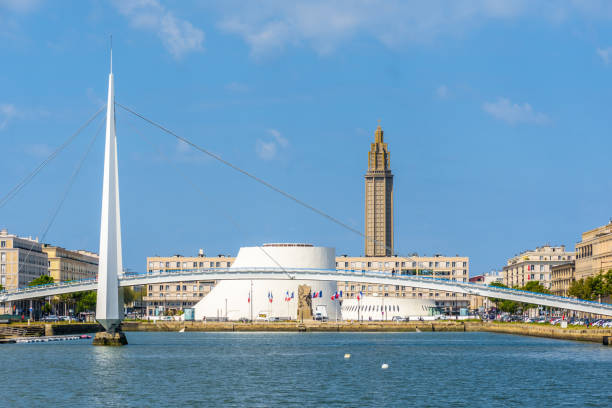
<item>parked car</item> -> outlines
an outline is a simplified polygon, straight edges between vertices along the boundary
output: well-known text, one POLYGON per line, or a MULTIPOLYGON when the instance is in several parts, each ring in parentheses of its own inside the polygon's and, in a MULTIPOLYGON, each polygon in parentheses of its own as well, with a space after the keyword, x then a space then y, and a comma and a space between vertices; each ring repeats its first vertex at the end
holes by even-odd
POLYGON ((393 316, 392 319, 392 321, 396 321, 400 322, 401 321, 405 321, 405 318, 401 316, 393 316))
POLYGON ((58 322, 60 319, 55 315, 47 315, 49 316, 45 316, 42 320, 45 322, 58 322))

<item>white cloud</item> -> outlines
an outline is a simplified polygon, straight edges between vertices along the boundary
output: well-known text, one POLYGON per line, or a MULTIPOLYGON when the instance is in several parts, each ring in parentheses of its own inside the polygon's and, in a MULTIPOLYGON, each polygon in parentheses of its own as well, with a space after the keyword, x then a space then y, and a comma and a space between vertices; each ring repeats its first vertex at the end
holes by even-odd
POLYGON ((264 160, 271 160, 275 158, 277 153, 277 147, 275 141, 266 142, 260 139, 256 139, 256 152, 259 157, 264 160))
POLYGON ((167 10, 158 0, 115 0, 114 3, 119 12, 128 18, 132 26, 139 29, 155 32, 162 42, 165 48, 176 58, 180 58, 190 52, 203 50, 204 32, 198 28, 192 25, 189 21, 178 18, 172 12, 167 10))
POLYGON ((282 135, 278 130, 274 129, 268 129, 267 132, 272 139, 264 140, 260 138, 257 139, 255 148, 257 156, 264 160, 271 160, 276 158, 278 153, 289 146, 289 141, 285 138, 282 135))
POLYGON ((229 92, 241 93, 248 92, 249 90, 249 86, 245 84, 237 82, 231 82, 225 86, 226 90, 231 91, 229 92))
POLYGON ((40 5, 42 4, 42 0, 0 0, 0 8, 7 9, 14 12, 22 13, 26 13, 31 12, 37 10, 40 5))
POLYGON ((287 147, 289 143, 287 139, 283 137, 279 131, 275 129, 268 129, 267 131, 275 140, 281 147, 287 147))
POLYGON ((598 48, 597 48, 596 52, 602 60, 606 66, 607 65, 609 64, 612 56, 612 47, 609 47, 604 49, 598 48))
POLYGON ((15 106, 11 104, 0 104, 0 131, 4 130, 9 122, 14 118, 22 116, 21 113, 17 110, 15 106))
POLYGON ((45 158, 51 155, 54 150, 51 146, 43 143, 37 144, 31 144, 25 145, 23 149, 26 154, 39 158, 45 158))
POLYGON ((427 44, 441 37, 460 35, 489 22, 527 17, 534 18, 555 24, 560 24, 574 17, 584 17, 594 19, 612 19, 612 2, 598 1, 583 2, 572 0, 546 1, 514 0, 469 0, 463 1, 431 0, 420 2, 400 0, 296 0, 238 1, 226 0, 215 6, 221 17, 219 26, 223 31, 240 36, 250 47, 251 55, 257 58, 282 51, 289 46, 309 47, 322 55, 331 53, 355 37, 372 38, 391 48, 401 47, 407 44, 427 44))
POLYGON ((513 103, 507 98, 498 98, 497 102, 485 102, 483 105, 483 110, 495 118, 506 122, 513 125, 520 123, 525 123, 544 124, 548 123, 549 119, 547 115, 534 111, 530 104, 526 103, 521 104, 513 103))
POLYGON ((437 87, 435 92, 436 96, 440 99, 447 99, 449 96, 449 90, 447 86, 445 85, 441 85, 437 87))

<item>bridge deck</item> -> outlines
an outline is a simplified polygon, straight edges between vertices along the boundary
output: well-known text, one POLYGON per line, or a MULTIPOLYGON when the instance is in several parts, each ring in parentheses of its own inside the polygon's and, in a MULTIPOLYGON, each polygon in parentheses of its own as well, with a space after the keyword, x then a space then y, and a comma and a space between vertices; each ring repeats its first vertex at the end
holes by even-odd
MULTIPOLYGON (((200 280, 279 280, 295 279, 302 280, 347 281, 362 283, 396 285, 490 297, 584 312, 612 316, 612 304, 600 303, 546 294, 536 293, 509 288, 502 288, 471 283, 406 275, 393 275, 387 272, 341 270, 261 268, 225 268, 221 269, 207 269, 179 270, 171 272, 125 275, 119 278, 119 286, 129 286, 200 280)), ((0 302, 7 302, 97 289, 97 280, 91 280, 70 282, 30 287, 17 290, 0 292, 0 302)))

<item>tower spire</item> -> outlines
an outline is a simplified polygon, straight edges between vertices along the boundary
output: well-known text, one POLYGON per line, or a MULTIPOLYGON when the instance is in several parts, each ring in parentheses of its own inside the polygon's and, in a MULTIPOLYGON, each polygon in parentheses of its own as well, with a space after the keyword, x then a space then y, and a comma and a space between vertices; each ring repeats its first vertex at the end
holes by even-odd
POLYGON ((110 72, 112 75, 112 33, 110 36, 110 72))

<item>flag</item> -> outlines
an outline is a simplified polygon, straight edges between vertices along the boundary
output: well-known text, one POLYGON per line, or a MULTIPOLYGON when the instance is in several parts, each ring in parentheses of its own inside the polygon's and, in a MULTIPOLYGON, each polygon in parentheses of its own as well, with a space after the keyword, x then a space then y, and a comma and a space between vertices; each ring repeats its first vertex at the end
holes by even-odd
POLYGON ((318 292, 314 292, 312 296, 312 298, 317 298, 319 293, 318 292))
POLYGON ((360 291, 357 296, 357 300, 359 301, 363 296, 362 291, 360 291))
POLYGON ((250 303, 251 299, 251 295, 249 291, 248 297, 248 301, 247 299, 248 303, 250 303))
POLYGON ((339 294, 340 297, 344 296, 341 294, 344 292, 340 291, 339 294))
POLYGON ((294 299, 294 292, 291 292, 291 299, 294 299))
POLYGON ((319 291, 319 297, 323 298, 321 297, 323 297, 323 292, 321 291, 323 290, 319 291))
POLYGON ((285 301, 287 302, 291 300, 291 296, 290 298, 289 293, 290 292, 286 291, 285 301))
POLYGON ((269 302, 272 303, 273 301, 273 295, 271 291, 269 291, 268 296, 269 302))

